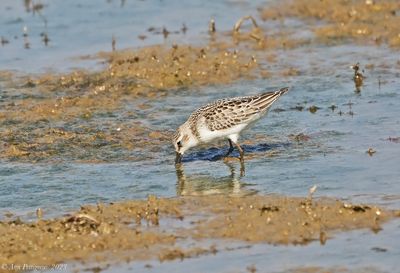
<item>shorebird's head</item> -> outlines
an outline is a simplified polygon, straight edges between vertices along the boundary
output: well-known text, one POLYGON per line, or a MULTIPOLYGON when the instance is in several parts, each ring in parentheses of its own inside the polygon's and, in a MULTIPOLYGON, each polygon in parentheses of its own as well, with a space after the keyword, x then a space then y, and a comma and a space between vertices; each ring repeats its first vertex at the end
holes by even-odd
POLYGON ((175 164, 181 163, 182 156, 186 150, 187 150, 192 147, 197 145, 197 141, 190 128, 189 124, 185 123, 179 127, 175 133, 172 141, 175 148, 176 154, 175 164))

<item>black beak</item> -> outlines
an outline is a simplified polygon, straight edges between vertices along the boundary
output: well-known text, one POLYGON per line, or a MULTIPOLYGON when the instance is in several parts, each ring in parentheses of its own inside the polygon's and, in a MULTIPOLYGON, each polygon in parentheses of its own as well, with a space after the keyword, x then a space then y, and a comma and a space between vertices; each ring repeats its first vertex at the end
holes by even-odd
POLYGON ((177 152, 176 153, 175 164, 180 164, 182 160, 182 154, 181 154, 177 152))

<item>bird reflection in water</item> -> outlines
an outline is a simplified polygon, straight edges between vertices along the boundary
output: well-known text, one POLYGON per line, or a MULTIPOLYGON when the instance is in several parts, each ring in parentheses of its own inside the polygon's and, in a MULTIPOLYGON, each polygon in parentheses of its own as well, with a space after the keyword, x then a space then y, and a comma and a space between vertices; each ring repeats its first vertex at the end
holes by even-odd
POLYGON ((175 164, 177 179, 177 196, 200 196, 205 195, 220 194, 239 195, 239 196, 252 194, 257 193, 253 190, 245 189, 242 184, 240 180, 243 176, 242 165, 240 169, 240 174, 237 174, 234 166, 229 163, 224 161, 224 163, 229 169, 229 175, 220 177, 216 177, 208 175, 200 174, 186 175, 182 164, 175 164))

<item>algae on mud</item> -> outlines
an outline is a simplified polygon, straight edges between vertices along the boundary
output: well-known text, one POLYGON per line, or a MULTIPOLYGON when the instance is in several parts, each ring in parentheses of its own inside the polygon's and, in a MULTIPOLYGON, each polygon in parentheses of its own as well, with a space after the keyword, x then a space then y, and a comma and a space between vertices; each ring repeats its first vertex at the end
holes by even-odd
POLYGON ((23 222, 17 218, 0 222, 0 263, 8 264, 12 263, 16 264, 27 263, 45 265, 76 260, 97 261, 149 260, 157 258, 161 260, 177 259, 218 252, 218 244, 206 250, 199 246, 202 239, 221 239, 226 238, 246 241, 254 243, 263 242, 278 244, 306 244, 317 239, 323 244, 334 232, 362 228, 368 228, 378 233, 381 224, 399 215, 398 211, 387 210, 371 205, 354 205, 328 198, 309 198, 255 195, 239 197, 233 197, 225 195, 214 195, 212 196, 173 198, 158 198, 151 196, 146 200, 139 200, 114 203, 82 206, 80 210, 74 213, 60 218, 23 222), (179 244, 194 239, 196 243, 194 248, 186 249, 179 244))

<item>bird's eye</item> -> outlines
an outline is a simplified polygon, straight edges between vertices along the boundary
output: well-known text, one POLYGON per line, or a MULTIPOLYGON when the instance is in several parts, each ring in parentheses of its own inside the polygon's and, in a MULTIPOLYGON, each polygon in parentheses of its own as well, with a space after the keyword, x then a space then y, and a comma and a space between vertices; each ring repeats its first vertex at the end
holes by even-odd
POLYGON ((179 141, 178 140, 177 145, 180 149, 182 147, 182 143, 183 142, 179 141))

